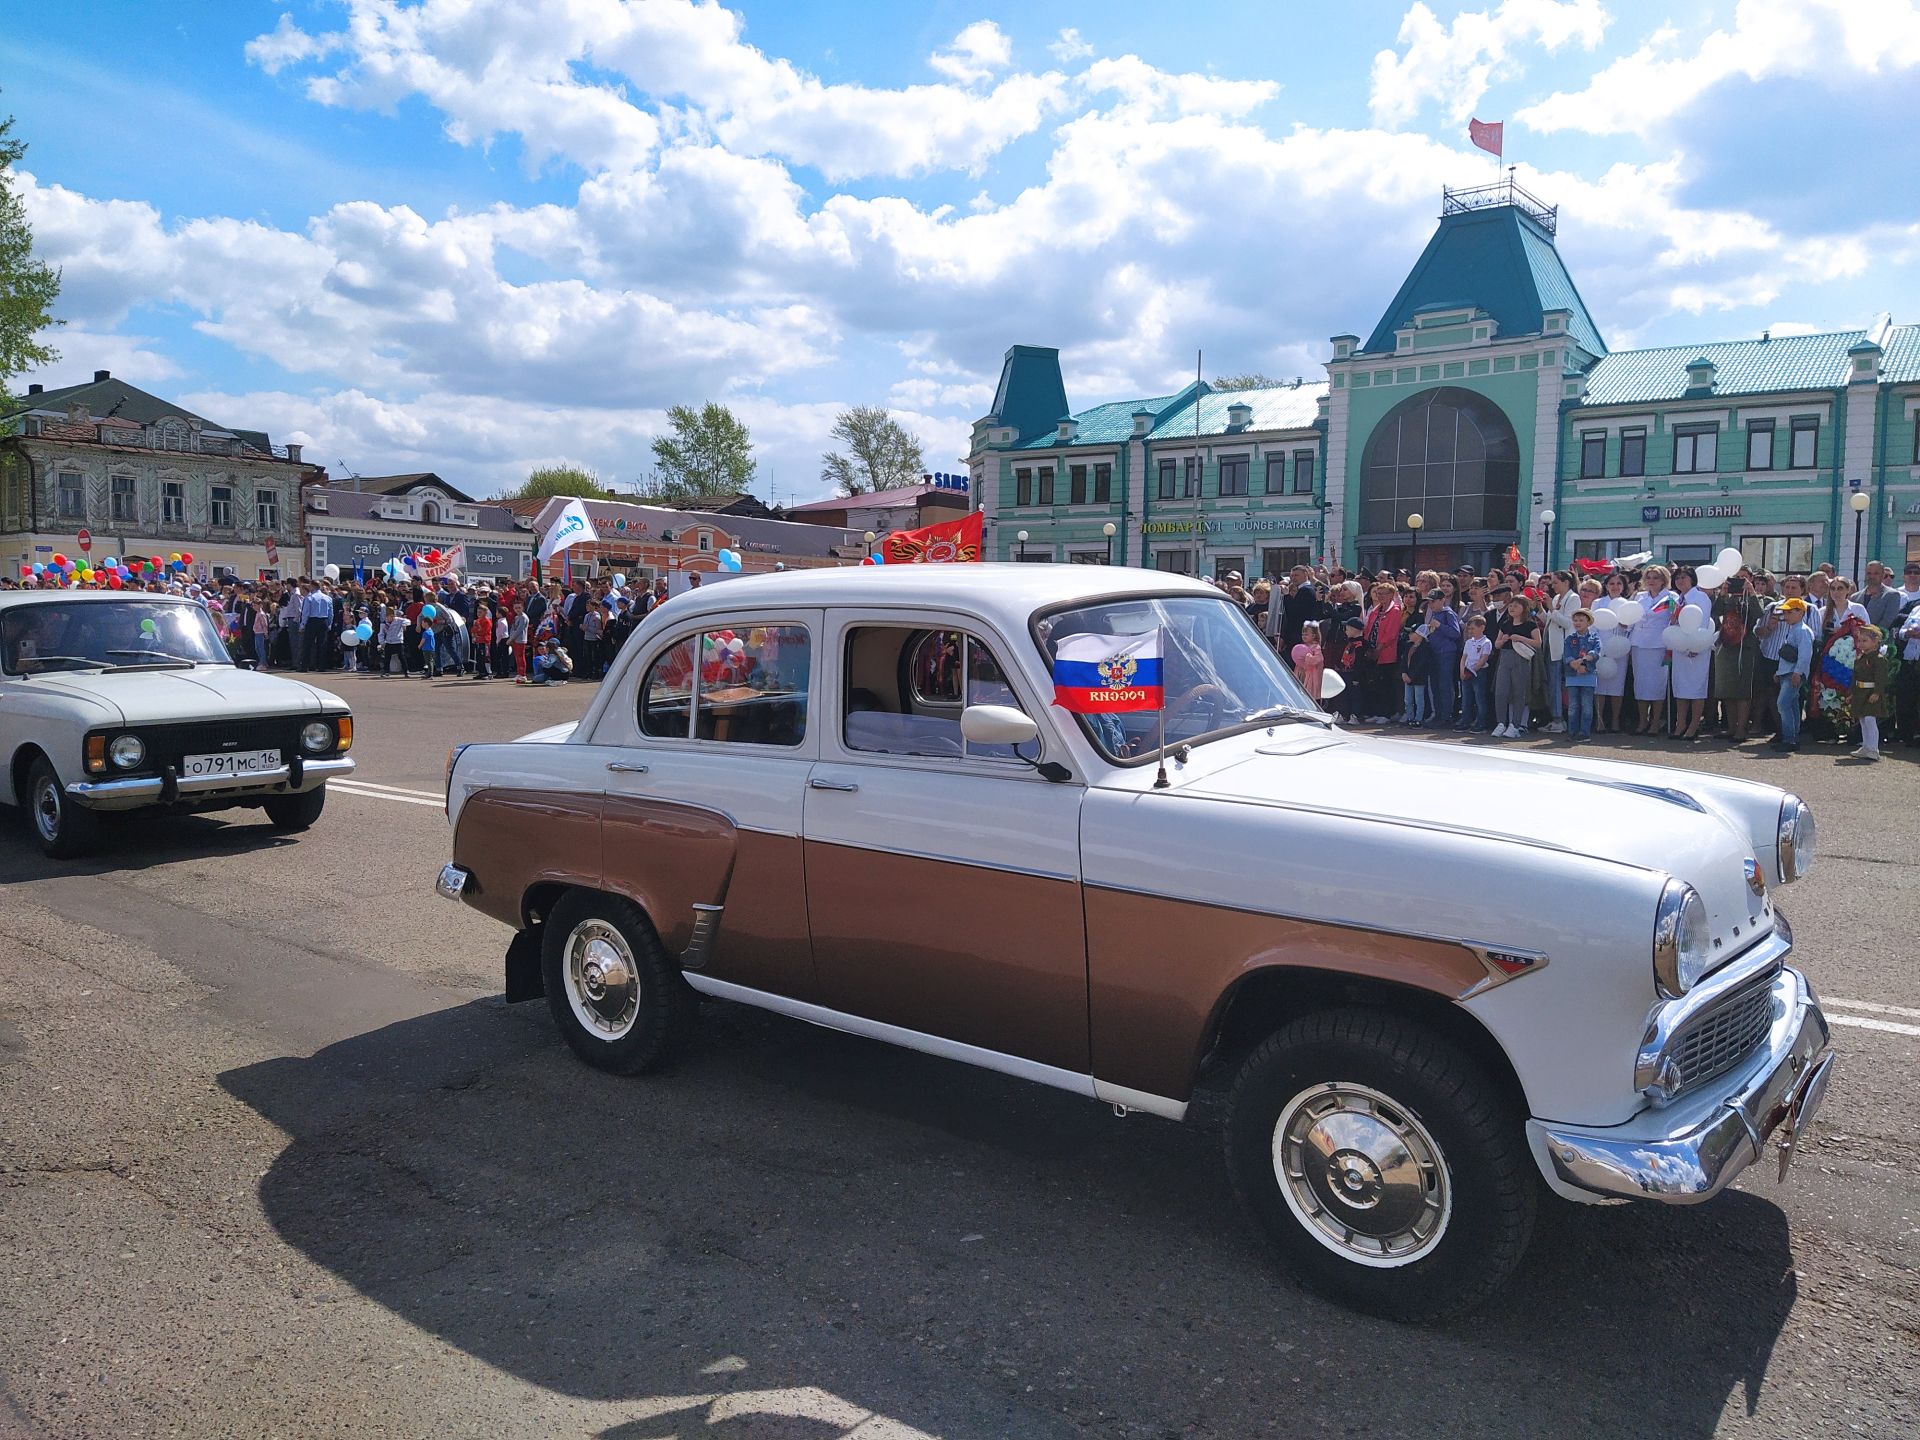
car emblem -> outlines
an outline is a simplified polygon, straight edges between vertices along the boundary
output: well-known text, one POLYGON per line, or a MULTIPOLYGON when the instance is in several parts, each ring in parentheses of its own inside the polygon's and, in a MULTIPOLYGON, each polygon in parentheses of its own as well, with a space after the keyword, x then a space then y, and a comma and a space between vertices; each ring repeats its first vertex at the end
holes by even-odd
POLYGON ((1746 880, 1751 891, 1757 897, 1764 896, 1766 887, 1764 877, 1759 863, 1754 858, 1747 858, 1744 863, 1746 880))

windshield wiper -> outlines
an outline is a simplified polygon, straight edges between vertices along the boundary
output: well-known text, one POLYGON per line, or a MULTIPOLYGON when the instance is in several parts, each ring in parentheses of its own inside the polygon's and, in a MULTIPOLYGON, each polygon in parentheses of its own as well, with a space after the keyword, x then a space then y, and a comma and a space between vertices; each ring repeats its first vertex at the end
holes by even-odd
POLYGON ((1290 704, 1279 704, 1251 712, 1242 718, 1241 724, 1263 723, 1270 721, 1297 721, 1317 723, 1331 726, 1334 718, 1326 712, 1290 704))
POLYGON ((105 667, 105 673, 120 673, 163 669, 196 668, 197 662, 181 657, 167 655, 148 661, 118 664, 105 667))
POLYGON ((193 666, 200 662, 191 658, 152 649, 116 648, 105 652, 112 656, 126 655, 148 657, 145 661, 139 662, 134 665, 122 665, 111 667, 118 669, 139 668, 143 664, 182 664, 193 666))
POLYGON ((103 669, 108 668, 105 662, 90 657, 63 655, 51 655, 30 657, 22 662, 22 673, 30 675, 40 668, 52 664, 64 663, 83 668, 94 667, 103 669), (25 665, 32 665, 34 669, 25 669, 25 665))

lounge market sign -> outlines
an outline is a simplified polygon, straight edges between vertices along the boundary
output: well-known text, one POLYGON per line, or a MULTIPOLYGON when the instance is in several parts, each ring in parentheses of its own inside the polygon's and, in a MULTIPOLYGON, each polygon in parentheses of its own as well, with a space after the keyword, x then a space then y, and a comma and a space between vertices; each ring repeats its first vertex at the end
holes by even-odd
POLYGON ((1742 517, 1742 505, 1738 503, 1678 506, 1643 506, 1641 512, 1643 524, 1668 520, 1737 519, 1742 517))
POLYGON ((1199 536, 1219 534, 1261 534, 1306 532, 1315 528, 1316 517, 1312 515, 1295 516, 1266 516, 1206 517, 1145 521, 1140 526, 1140 533, 1145 536, 1199 536))

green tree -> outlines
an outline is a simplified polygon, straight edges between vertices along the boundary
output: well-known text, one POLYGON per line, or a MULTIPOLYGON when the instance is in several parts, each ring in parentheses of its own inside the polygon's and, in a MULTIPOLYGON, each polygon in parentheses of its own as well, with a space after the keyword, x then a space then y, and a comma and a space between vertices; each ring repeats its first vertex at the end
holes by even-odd
POLYGON ((642 487, 642 494, 668 502, 727 495, 747 490, 754 476, 753 452, 748 428, 733 415, 728 406, 711 401, 698 408, 676 404, 667 411, 673 433, 656 437, 651 444, 656 473, 642 487))
POLYGON ((61 272, 33 259, 33 235, 20 197, 15 193, 10 173, 26 153, 25 143, 11 137, 12 116, 0 122, 0 399, 9 395, 13 378, 32 368, 43 367, 59 360, 59 353, 34 337, 59 322, 49 312, 60 290, 61 272))
POLYGON ((537 468, 530 473, 528 478, 511 497, 520 499, 565 496, 599 499, 607 498, 608 490, 591 471, 576 466, 556 465, 537 468))
POLYGON ((1209 383, 1215 391, 1279 388, 1293 382, 1271 377, 1259 372, 1249 372, 1243 374, 1217 377, 1209 383))
POLYGON ((835 486, 839 494, 849 496, 918 483, 924 464, 920 440, 880 407, 856 406, 839 414, 831 433, 850 453, 829 452, 822 455, 822 478, 835 486))

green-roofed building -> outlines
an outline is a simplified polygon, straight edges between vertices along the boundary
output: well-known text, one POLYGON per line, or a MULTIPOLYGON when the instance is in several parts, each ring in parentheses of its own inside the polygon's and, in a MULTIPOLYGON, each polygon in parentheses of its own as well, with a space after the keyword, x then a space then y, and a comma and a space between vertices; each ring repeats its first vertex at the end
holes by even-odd
POLYGON ((1706 563, 1730 545, 1775 572, 1829 563, 1858 576, 1866 560, 1920 558, 1920 332, 1880 316, 1859 328, 1629 351, 1612 351, 1556 249, 1557 212, 1511 181, 1444 193, 1436 231, 1369 332, 1332 336, 1326 381, 1228 393, 1199 382, 1173 394, 1068 410, 1056 351, 1020 345, 1009 351, 992 413, 975 424, 969 470, 996 556, 1034 560, 1105 560, 1109 525, 1113 562, 1206 573, 1277 573, 1309 557, 1365 568, 1489 568, 1515 548, 1536 568, 1649 551, 1666 562, 1706 563))

